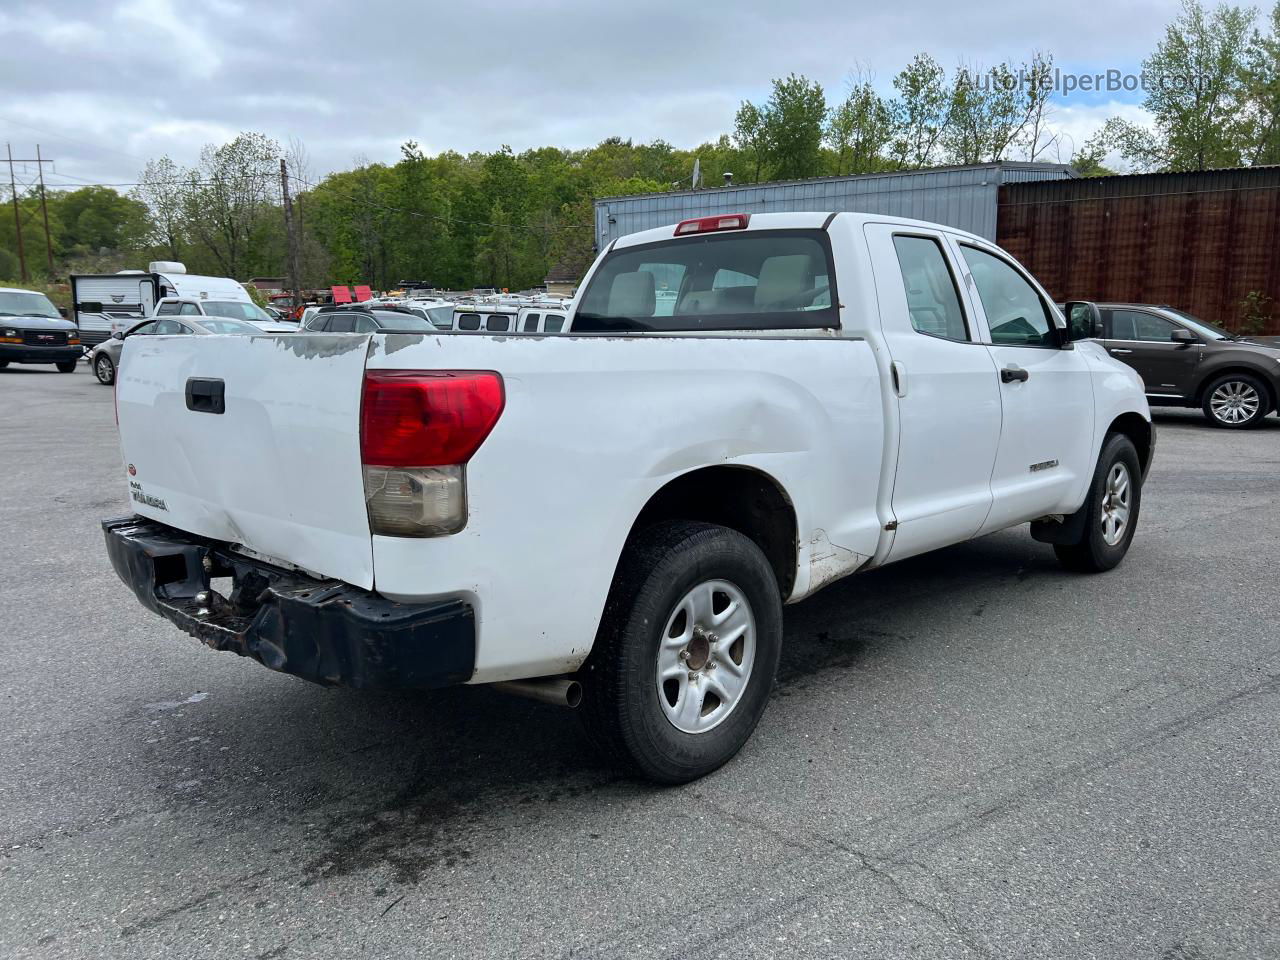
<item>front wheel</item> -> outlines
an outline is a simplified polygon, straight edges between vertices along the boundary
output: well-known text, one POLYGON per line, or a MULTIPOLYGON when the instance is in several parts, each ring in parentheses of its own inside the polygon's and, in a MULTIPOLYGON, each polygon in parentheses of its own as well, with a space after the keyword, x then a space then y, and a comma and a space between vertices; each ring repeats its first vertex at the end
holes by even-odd
POLYGON ((109 356, 104 353, 99 355, 94 361, 94 372, 97 379, 102 385, 110 385, 114 382, 115 376, 115 368, 113 363, 109 356))
POLYGON ((55 365, 59 373, 74 373, 77 365, 77 361, 71 361, 67 362, 60 362, 55 365))
POLYGON ((1213 425, 1226 428, 1240 429, 1260 426, 1269 411, 1270 401, 1268 390, 1260 380, 1248 374, 1228 374, 1210 383, 1205 390, 1202 408, 1205 415, 1213 425))
POLYGON ((665 783, 686 783, 713 771, 733 757, 750 736, 763 713, 774 682, 781 645, 781 598, 774 572, 757 544, 732 529, 701 523, 678 521, 659 524, 637 534, 627 546, 612 588, 595 645, 581 674, 585 698, 580 712, 589 734, 612 758, 651 779, 665 783))
POLYGON ((1067 544, 1055 543, 1055 552, 1060 562, 1065 568, 1079 572, 1104 572, 1117 566, 1127 553, 1136 529, 1141 501, 1142 470, 1136 448, 1130 439, 1122 434, 1111 434, 1103 444, 1087 500, 1081 510, 1085 513, 1080 542, 1067 544))

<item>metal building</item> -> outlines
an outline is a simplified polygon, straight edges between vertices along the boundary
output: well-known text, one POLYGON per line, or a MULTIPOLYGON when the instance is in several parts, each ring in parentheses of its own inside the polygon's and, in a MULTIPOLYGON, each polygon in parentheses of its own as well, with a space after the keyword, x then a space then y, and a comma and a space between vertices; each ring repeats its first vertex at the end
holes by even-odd
POLYGON ((595 201, 597 250, 601 250, 617 237, 699 216, 738 212, 854 211, 908 217, 947 224, 995 240, 998 194, 1002 185, 1037 180, 1058 180, 1076 177, 1069 165, 1042 163, 1002 162, 987 164, 708 188, 696 190, 604 198, 595 201))

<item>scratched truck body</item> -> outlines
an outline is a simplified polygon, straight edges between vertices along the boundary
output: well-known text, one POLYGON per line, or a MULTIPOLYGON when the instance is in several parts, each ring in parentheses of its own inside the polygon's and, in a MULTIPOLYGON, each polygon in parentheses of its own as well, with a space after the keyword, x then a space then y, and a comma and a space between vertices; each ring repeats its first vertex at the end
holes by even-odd
POLYGON ((114 566, 144 604, 207 643, 319 683, 396 689, 483 682, 578 706, 590 733, 623 762, 661 781, 688 781, 728 760, 753 731, 768 699, 781 644, 782 608, 845 576, 1024 522, 1074 570, 1106 570, 1121 561, 1132 538, 1155 440, 1140 380, 1094 344, 1096 307, 1068 303, 1065 314, 1004 252, 978 237, 931 224, 854 213, 715 216, 624 238, 603 252, 585 279, 565 336, 397 335, 140 338, 128 341, 117 394, 122 453, 136 515, 103 523, 114 566))

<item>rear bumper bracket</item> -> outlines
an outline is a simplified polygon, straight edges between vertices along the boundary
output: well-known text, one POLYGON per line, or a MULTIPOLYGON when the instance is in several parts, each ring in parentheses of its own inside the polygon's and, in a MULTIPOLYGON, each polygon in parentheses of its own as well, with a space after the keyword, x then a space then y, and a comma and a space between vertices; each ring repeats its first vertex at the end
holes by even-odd
POLYGON ((449 599, 419 604, 401 604, 337 580, 321 580, 239 555, 225 545, 134 516, 102 521, 113 569, 144 605, 211 647, 253 658, 269 668, 321 684, 370 689, 424 689, 466 682, 475 670, 475 620, 473 608, 463 600, 449 599), (224 595, 211 587, 211 579, 230 577, 233 587, 224 595))

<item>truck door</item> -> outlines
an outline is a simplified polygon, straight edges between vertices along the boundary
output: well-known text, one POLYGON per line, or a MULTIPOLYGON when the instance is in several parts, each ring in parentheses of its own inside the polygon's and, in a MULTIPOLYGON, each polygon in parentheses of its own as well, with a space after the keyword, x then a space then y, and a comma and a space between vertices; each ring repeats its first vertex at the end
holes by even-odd
POLYGON ((1190 392, 1195 370, 1201 358, 1202 348, 1195 345, 1171 341, 1173 331, 1182 327, 1164 318, 1143 310, 1121 308, 1103 309, 1105 345, 1111 355, 1135 368, 1144 381, 1145 392, 1150 396, 1185 397, 1190 392))
POLYGON ((896 560, 974 536, 984 524, 992 502, 990 479, 1000 436, 1001 402, 997 370, 960 293, 954 261, 942 234, 923 228, 868 224, 866 228, 873 264, 882 331, 892 363, 894 400, 898 410, 899 438, 891 504, 898 527, 887 560, 896 560))
POLYGON ((1058 321, 1047 297, 1014 262, 995 249, 952 238, 963 262, 970 302, 986 326, 987 349, 995 364, 1003 414, 999 450, 991 477, 993 504, 981 532, 989 532, 1052 513, 1072 512, 1080 504, 1071 500, 1091 480, 1094 464, 1092 457, 1094 419, 1092 373, 1081 349, 1061 349, 1055 329, 1058 321))

